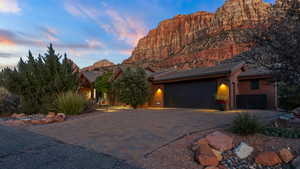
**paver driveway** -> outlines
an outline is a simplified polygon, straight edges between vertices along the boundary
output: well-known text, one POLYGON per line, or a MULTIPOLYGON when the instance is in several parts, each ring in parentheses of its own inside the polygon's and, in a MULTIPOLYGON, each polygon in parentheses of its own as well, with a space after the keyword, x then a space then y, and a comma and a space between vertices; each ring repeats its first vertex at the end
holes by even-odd
MULTIPOLYGON (((43 126, 37 126, 29 128, 31 130, 38 133, 56 138, 64 142, 72 144, 79 145, 92 149, 98 152, 103 152, 134 163, 138 161, 146 154, 167 143, 177 138, 190 132, 218 127, 229 124, 237 113, 235 112, 213 112, 208 110, 186 109, 168 109, 158 110, 154 109, 150 110, 139 109, 137 110, 119 110, 116 112, 103 112, 99 111, 91 114, 85 117, 67 121, 63 123, 59 123, 43 126)), ((261 118, 269 118, 275 115, 275 112, 265 111, 260 111, 255 114, 261 118)))

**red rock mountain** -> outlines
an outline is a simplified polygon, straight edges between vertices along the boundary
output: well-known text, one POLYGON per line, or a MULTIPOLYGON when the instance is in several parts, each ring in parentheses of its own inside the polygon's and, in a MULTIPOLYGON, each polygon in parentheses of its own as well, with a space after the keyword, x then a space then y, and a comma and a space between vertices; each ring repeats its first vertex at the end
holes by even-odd
POLYGON ((263 2, 263 0, 227 0, 223 6, 218 9, 215 13, 201 12, 194 13, 190 15, 178 15, 173 18, 161 22, 156 29, 151 30, 148 35, 141 39, 132 54, 132 56, 123 62, 129 64, 133 63, 145 66, 149 65, 161 69, 169 68, 188 69, 203 66, 208 66, 213 65, 220 61, 230 58, 248 49, 243 37, 244 30, 250 28, 256 23, 267 18, 271 9, 271 4, 263 2))
POLYGON ((114 63, 111 62, 105 59, 101 60, 95 63, 91 66, 86 67, 80 70, 83 71, 91 71, 96 69, 100 69, 101 68, 114 66, 114 63))

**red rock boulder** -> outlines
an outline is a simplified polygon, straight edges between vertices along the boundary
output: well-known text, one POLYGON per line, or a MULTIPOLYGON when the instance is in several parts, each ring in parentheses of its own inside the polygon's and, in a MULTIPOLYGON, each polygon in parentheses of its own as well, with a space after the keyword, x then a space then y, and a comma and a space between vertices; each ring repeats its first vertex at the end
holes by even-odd
POLYGON ((274 166, 278 164, 282 163, 282 162, 278 155, 276 154, 278 153, 272 152, 263 152, 259 154, 258 154, 255 159, 255 162, 258 164, 265 166, 274 166))
POLYGON ((66 120, 66 115, 63 113, 58 113, 55 117, 55 121, 58 122, 62 122, 66 120))
POLYGON ((288 163, 294 159, 294 156, 291 152, 291 151, 286 148, 282 149, 281 149, 278 154, 279 154, 280 157, 283 162, 288 163))
POLYGON ((206 138, 209 144, 210 145, 217 150, 223 152, 229 150, 233 148, 233 138, 222 133, 218 131, 215 132, 210 134, 206 136, 206 138))
POLYGON ((198 150, 196 151, 195 158, 197 162, 203 166, 218 166, 219 162, 211 147, 207 144, 200 144, 198 150))

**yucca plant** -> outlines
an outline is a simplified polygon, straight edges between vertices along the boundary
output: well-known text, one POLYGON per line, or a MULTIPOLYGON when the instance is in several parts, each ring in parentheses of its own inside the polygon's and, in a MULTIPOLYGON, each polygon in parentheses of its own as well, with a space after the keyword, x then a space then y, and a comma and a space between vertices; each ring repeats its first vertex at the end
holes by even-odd
POLYGON ((262 129, 263 128, 262 126, 256 117, 252 115, 245 113, 246 114, 240 113, 234 120, 231 129, 232 132, 241 135, 251 135, 257 133, 259 133, 262 129))
POLYGON ((64 93, 58 95, 56 99, 55 104, 56 111, 60 113, 64 113, 70 115, 77 115, 83 112, 85 109, 87 105, 87 100, 81 95, 71 91, 64 93))

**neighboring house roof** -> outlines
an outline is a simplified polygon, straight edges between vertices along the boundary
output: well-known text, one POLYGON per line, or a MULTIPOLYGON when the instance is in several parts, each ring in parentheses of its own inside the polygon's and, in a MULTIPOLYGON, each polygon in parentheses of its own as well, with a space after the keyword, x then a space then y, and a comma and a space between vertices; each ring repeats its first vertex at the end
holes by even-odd
POLYGON ((155 82, 174 81, 181 80, 186 80, 197 78, 203 78, 221 75, 227 75, 234 71, 239 69, 243 67, 244 65, 244 63, 240 63, 235 63, 221 64, 216 66, 210 67, 205 67, 193 69, 192 70, 182 71, 166 72, 159 74, 154 75, 151 79, 155 82))
POLYGON ((84 76, 89 82, 90 83, 94 83, 98 77, 102 76, 103 74, 103 72, 101 71, 84 71, 86 72, 81 72, 82 76, 84 76))
POLYGON ((248 67, 250 68, 246 69, 246 71, 242 72, 239 76, 240 79, 242 79, 254 77, 268 77, 272 76, 272 72, 268 70, 262 68, 252 67, 248 67))

